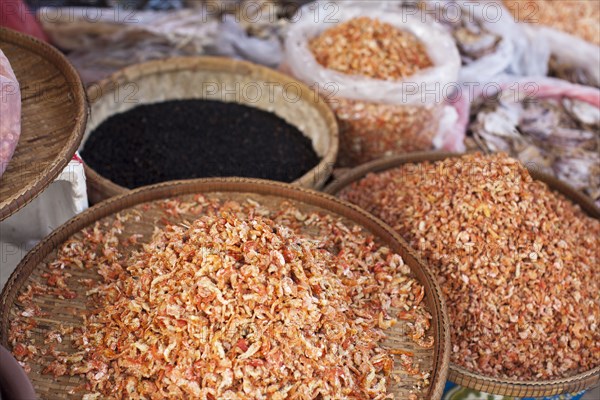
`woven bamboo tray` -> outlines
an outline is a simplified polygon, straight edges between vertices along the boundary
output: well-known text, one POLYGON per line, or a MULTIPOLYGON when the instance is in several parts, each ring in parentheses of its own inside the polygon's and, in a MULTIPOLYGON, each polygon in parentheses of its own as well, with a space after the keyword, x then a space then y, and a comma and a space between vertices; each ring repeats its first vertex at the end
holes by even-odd
MULTIPOLYGON (((600 380, 600 366, 586 372, 567 378, 551 380, 526 382, 493 378, 487 377, 470 371, 451 363, 449 373, 449 380, 461 386, 488 393, 497 395, 523 397, 540 397, 579 392, 598 384, 600 380)), ((385 171, 409 163, 417 163, 427 161, 437 161, 452 157, 458 157, 462 154, 439 152, 419 152, 405 155, 392 157, 378 160, 364 164, 349 171, 326 187, 324 191, 329 194, 335 195, 350 184, 363 178, 369 173, 385 171)), ((544 182, 552 189, 562 194, 580 206, 587 214, 596 219, 600 219, 600 210, 595 205, 593 201, 582 193, 554 177, 529 168, 530 173, 533 178, 544 182)))
MULTIPOLYGON (((321 159, 320 163, 294 182, 303 187, 320 189, 330 176, 338 151, 338 127, 335 117, 327 105, 306 85, 276 71, 244 61, 215 57, 179 57, 163 60, 152 61, 124 68, 98 84, 87 89, 91 104, 91 120, 87 127, 81 146, 82 149, 91 132, 104 120, 114 114, 124 112, 141 104, 180 99, 207 99, 236 102, 274 113, 296 127, 311 140, 316 153, 321 159)), ((94 203, 116 195, 125 193, 128 189, 119 185, 100 175, 86 164, 86 171, 89 200, 94 203)))
POLYGON ((0 28, 0 47, 9 60, 20 85, 22 101, 21 134, 13 156, 0 180, 0 220, 4 219, 23 207, 45 189, 59 174, 69 162, 80 143, 86 123, 87 115, 87 104, 85 91, 77 73, 63 55, 56 49, 34 38, 8 29, 0 28))
MULTIPOLYGON (((155 227, 164 224, 165 212, 154 201, 173 197, 190 198, 199 193, 225 200, 245 201, 248 197, 275 211, 279 209, 282 201, 290 201, 303 212, 314 210, 341 216, 347 221, 360 226, 374 235, 380 243, 385 244, 401 255, 419 282, 423 284, 426 292, 425 303, 433 317, 430 332, 435 338, 435 346, 430 349, 421 349, 404 336, 406 322, 401 321, 389 330, 385 345, 398 346, 413 351, 423 370, 431 369, 430 385, 418 393, 421 399, 441 399, 446 378, 449 360, 449 325, 445 306, 440 289, 430 271, 400 237, 392 229, 361 209, 327 195, 293 185, 261 180, 238 178, 222 179, 204 179, 170 182, 141 188, 105 201, 77 216, 59 228, 31 251, 18 266, 6 285, 0 298, 0 342, 10 349, 8 341, 8 324, 19 310, 18 294, 28 285, 41 279, 41 274, 48 270, 47 263, 55 259, 57 249, 69 238, 97 221, 114 220, 116 213, 126 210, 142 209, 141 220, 127 223, 123 229, 124 239, 134 233, 145 234, 140 243, 148 241, 155 227)), ((86 287, 77 288, 78 296, 73 300, 58 301, 55 297, 40 295, 34 300, 48 316, 39 318, 39 326, 32 331, 37 343, 43 343, 44 333, 61 323, 67 326, 80 324, 82 320, 65 310, 86 309, 85 295, 86 287)), ((82 378, 63 376, 55 380, 53 376, 41 374, 40 365, 31 365, 33 371, 29 374, 38 395, 47 400, 68 397, 68 390, 84 382, 82 378)), ((70 269, 72 283, 81 278, 101 279, 94 271, 82 269, 70 269)), ((392 386, 399 399, 408 398, 408 391, 413 385, 411 378, 407 378, 402 386, 392 386)), ((62 351, 73 352, 64 340, 62 351)), ((140 247, 131 246, 121 250, 127 253, 140 247)), ((184 215, 178 218, 192 220, 193 216, 184 215)))

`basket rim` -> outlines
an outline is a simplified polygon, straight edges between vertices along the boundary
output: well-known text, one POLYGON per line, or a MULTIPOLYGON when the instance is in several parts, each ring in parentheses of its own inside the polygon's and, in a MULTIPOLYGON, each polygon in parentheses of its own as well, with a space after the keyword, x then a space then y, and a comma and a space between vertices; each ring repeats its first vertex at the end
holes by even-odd
MULTIPOLYGON (((265 77, 283 84, 293 84, 300 87, 301 98, 318 111, 327 126, 329 144, 325 153, 317 164, 303 175, 291 183, 311 188, 321 188, 331 173, 336 160, 339 149, 339 127, 334 114, 320 93, 316 93, 318 100, 309 102, 309 96, 315 96, 315 92, 310 89, 305 83, 279 71, 257 64, 248 61, 216 56, 179 56, 166 59, 153 60, 127 66, 113 73, 109 76, 89 86, 87 92, 91 106, 101 97, 111 95, 115 88, 140 77, 157 74, 163 72, 192 71, 203 70, 230 73, 240 73, 251 76, 256 74, 261 80, 265 77), (99 92, 98 96, 94 95, 95 91, 99 92)), ((83 160, 86 174, 95 185, 112 195, 122 194, 132 190, 118 184, 103 176, 96 171, 83 160)), ((253 106, 245 103, 238 103, 249 106, 253 106)))
POLYGON ((73 98, 77 110, 74 124, 69 137, 63 148, 56 156, 54 160, 42 173, 37 175, 32 181, 20 189, 20 193, 7 202, 1 200, 0 215, 0 222, 23 208, 47 188, 67 165, 76 152, 83 137, 87 121, 89 110, 86 93, 79 75, 73 66, 58 49, 38 39, 11 29, 0 27, 0 43, 10 43, 30 53, 34 53, 48 60, 52 59, 52 63, 62 74, 68 83, 69 93, 73 98))
POLYGON ((478 390, 491 387, 495 390, 494 394, 525 397, 532 396, 551 396, 561 394, 573 393, 593 387, 600 381, 600 365, 597 366, 590 370, 569 377, 550 380, 532 381, 522 381, 489 377, 470 371, 451 362, 450 363, 448 380, 459 385, 478 390))
POLYGON ((43 259, 73 234, 100 219, 141 203, 189 194, 219 192, 250 193, 289 199, 318 207, 331 213, 350 219, 388 243, 402 249, 409 256, 405 258, 413 271, 419 271, 430 288, 431 303, 434 308, 428 311, 434 316, 432 324, 434 328, 435 342, 431 383, 426 398, 433 400, 441 399, 448 374, 450 351, 450 326, 445 302, 441 289, 429 267, 405 241, 393 229, 377 218, 356 206, 325 193, 295 185, 273 181, 249 178, 230 177, 232 178, 208 178, 189 180, 171 181, 139 188, 103 201, 74 217, 56 229, 27 253, 11 275, 0 295, 0 340, 4 345, 7 341, 7 327, 5 322, 16 294, 23 282, 43 259))
MULTIPOLYGON (((496 391, 492 394, 511 396, 549 396, 573 391, 568 388, 589 388, 600 382, 600 365, 571 377, 537 381, 523 381, 489 377, 469 370, 450 362, 449 375, 449 380, 462 386, 477 390, 491 387, 496 391)), ((439 151, 426 151, 394 156, 376 160, 361 165, 350 170, 324 188, 323 192, 336 196, 342 189, 355 182, 372 172, 380 172, 409 163, 430 162, 442 160, 448 158, 458 158, 466 154, 439 151)), ((577 204, 592 218, 600 219, 600 210, 592 200, 566 183, 550 175, 528 168, 532 178, 542 181, 549 185, 551 189, 558 191, 570 200, 577 204)))

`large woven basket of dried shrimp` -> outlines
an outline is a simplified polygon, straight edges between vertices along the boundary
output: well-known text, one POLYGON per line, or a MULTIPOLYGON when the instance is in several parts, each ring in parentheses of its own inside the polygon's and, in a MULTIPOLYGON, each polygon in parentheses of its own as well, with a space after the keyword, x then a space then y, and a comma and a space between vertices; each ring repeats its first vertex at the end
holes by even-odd
POLYGON ((15 270, 1 295, 1 339, 25 368, 40 398, 203 398, 207 399, 284 398, 358 398, 441 399, 449 361, 449 325, 441 292, 431 272, 393 230, 361 209, 322 193, 275 182, 235 178, 171 182, 142 188, 103 202, 66 223, 32 250, 15 270))
MULTIPOLYGON (((493 269, 491 259, 472 262, 478 255, 463 253, 472 260, 453 264, 454 257, 459 257, 459 253, 452 253, 452 246, 474 246, 478 248, 490 246, 490 242, 477 243, 481 236, 477 228, 495 229, 501 237, 506 219, 502 220, 495 213, 503 209, 541 204, 541 209, 556 207, 562 218, 588 218, 579 225, 583 230, 569 243, 586 238, 592 260, 578 264, 590 276, 586 284, 592 286, 597 282, 598 260, 598 227, 595 220, 600 220, 600 211, 587 196, 552 176, 538 172, 533 165, 526 168, 516 161, 502 155, 490 155, 490 164, 483 170, 478 170, 481 158, 475 153, 469 155, 439 152, 422 152, 387 158, 364 164, 347 172, 325 188, 325 192, 359 205, 382 219, 399 232, 428 264, 441 283, 448 307, 451 324, 451 356, 449 380, 461 386, 495 395, 523 397, 539 397, 580 392, 598 384, 600 380, 600 361, 598 357, 598 338, 596 322, 592 321, 587 328, 589 348, 578 347, 579 341, 571 338, 567 347, 576 356, 564 358, 562 365, 579 359, 581 354, 586 353, 588 369, 566 372, 563 376, 549 378, 523 377, 524 368, 528 368, 520 357, 525 357, 533 366, 538 355, 524 351, 510 364, 496 364, 497 369, 515 370, 511 377, 488 374, 465 366, 471 352, 484 351, 473 361, 491 365, 490 358, 503 357, 514 352, 509 343, 494 352, 485 345, 472 347, 462 346, 467 341, 472 346, 484 337, 475 340, 482 327, 492 332, 504 316, 510 323, 491 342, 511 341, 511 326, 520 326, 519 304, 508 302, 495 317, 499 320, 490 319, 487 310, 477 315, 470 308, 479 300, 490 304, 497 300, 490 296, 476 296, 486 276, 504 278, 504 274, 493 269), (492 198, 497 194, 503 196, 506 189, 502 176, 513 176, 516 185, 531 185, 535 192, 505 196, 506 207, 492 198), (427 226, 431 218, 448 227, 456 226, 457 245, 440 237, 445 228, 427 226), (470 237, 458 232, 466 226, 456 220, 456 214, 467 215, 466 223, 476 228, 469 232, 470 237), (557 205, 546 203, 549 199, 541 197, 549 192, 558 194, 557 205), (472 186, 461 191, 456 185, 446 183, 460 181, 472 186), (459 158, 463 160, 459 167, 443 162, 459 158), (418 208, 447 207, 446 211, 430 209, 424 213, 418 208), (460 336, 456 331, 462 325, 469 333, 460 336), (473 202, 479 203, 479 208, 471 208, 473 202), (394 212, 394 207, 402 207, 400 211, 394 212), (460 290, 462 279, 465 284, 460 290)), ((516 283, 527 273, 532 273, 531 280, 544 285, 547 271, 555 271, 557 264, 524 270, 511 264, 506 267, 514 273, 496 290, 504 290, 512 285, 526 288, 531 285, 516 283)), ((542 240, 544 228, 537 224, 534 206, 519 220, 517 215, 508 216, 538 232, 534 240, 542 240)), ((576 294, 573 301, 586 301, 597 314, 600 301, 597 292, 576 294)), ((503 245, 498 247, 500 258, 508 260, 517 251, 503 245)), ((527 309, 527 293, 515 293, 514 297, 527 309)), ((566 278, 560 278, 557 285, 549 280, 546 290, 552 293, 551 286, 558 286, 562 280, 571 283, 568 273, 566 278)), ((559 238, 572 233, 550 228, 554 237, 559 238)), ((557 367, 557 360, 542 360, 546 368, 557 367)), ((562 348, 556 350, 560 369, 562 348)), ((558 221, 540 221, 555 227, 558 221)), ((542 249, 535 250, 534 244, 535 261, 542 249)), ((538 339, 535 348, 544 341, 538 339)), ((593 320, 597 315, 586 315, 593 320)), ((557 321, 556 326, 562 326, 562 321, 557 321)), ((575 307, 575 313, 584 311, 575 307)), ((548 356, 553 350, 545 349, 548 356)), ((545 293, 542 288, 537 295, 545 293)), ((568 298, 563 303, 568 307, 568 298)))

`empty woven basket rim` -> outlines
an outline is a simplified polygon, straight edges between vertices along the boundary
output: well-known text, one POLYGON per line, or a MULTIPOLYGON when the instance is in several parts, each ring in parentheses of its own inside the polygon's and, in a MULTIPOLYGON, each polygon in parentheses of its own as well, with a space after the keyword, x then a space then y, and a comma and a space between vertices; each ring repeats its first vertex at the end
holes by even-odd
MULTIPOLYGON (((579 392, 594 386, 600 382, 600 365, 588 371, 564 378, 536 381, 521 381, 488 377, 468 370, 453 363, 450 363, 448 379, 458 385, 496 395, 526 397, 538 397, 579 392)), ((349 171, 323 189, 327 194, 336 195, 344 188, 372 172, 380 172, 409 163, 430 162, 442 160, 448 158, 460 157, 465 154, 443 152, 418 152, 376 160, 359 166, 349 171)), ((600 219, 600 210, 591 199, 569 185, 550 175, 529 169, 530 173, 534 179, 545 182, 551 188, 559 192, 581 207, 591 218, 600 219)))
MULTIPOLYGON (((65 89, 73 99, 76 109, 76 118, 73 122, 72 130, 68 139, 61 150, 56 156, 53 162, 40 174, 36 178, 17 188, 5 199, 0 199, 0 222, 25 206, 44 190, 60 173, 67 165, 75 153, 82 139, 87 119, 87 99, 83 85, 77 72, 62 53, 55 48, 33 37, 5 28, 0 28, 0 47, 8 43, 21 48, 23 52, 34 53, 55 65, 56 69, 63 74, 65 81, 69 83, 65 89)), ((19 71, 13 63, 12 65, 16 75, 22 77, 27 75, 28 71, 19 71)), ((0 184, 11 171, 7 169, 1 179, 0 184)), ((27 84, 19 77, 21 88, 27 84)), ((22 146, 24 141, 20 140, 16 147, 22 146)), ((34 151, 33 146, 30 151, 34 151)))

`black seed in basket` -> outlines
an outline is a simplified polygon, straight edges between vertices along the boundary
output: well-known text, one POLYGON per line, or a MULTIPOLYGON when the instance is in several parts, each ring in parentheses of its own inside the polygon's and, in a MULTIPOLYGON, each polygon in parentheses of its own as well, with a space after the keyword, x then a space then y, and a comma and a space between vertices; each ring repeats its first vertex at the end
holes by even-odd
POLYGON ((261 178, 289 182, 296 180, 318 164, 319 158, 312 146, 310 139, 304 136, 298 129, 272 113, 235 103, 207 100, 176 100, 138 106, 123 113, 113 115, 104 121, 92 132, 83 149, 82 156, 88 165, 106 178, 124 187, 133 188, 169 180, 233 176, 261 178))

